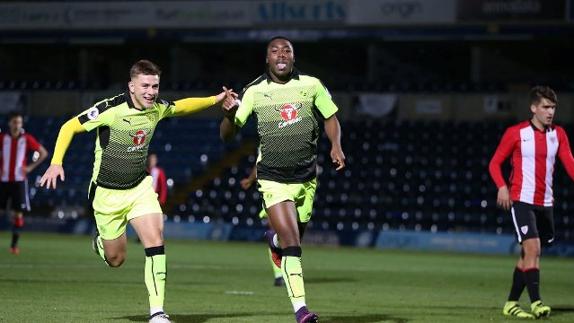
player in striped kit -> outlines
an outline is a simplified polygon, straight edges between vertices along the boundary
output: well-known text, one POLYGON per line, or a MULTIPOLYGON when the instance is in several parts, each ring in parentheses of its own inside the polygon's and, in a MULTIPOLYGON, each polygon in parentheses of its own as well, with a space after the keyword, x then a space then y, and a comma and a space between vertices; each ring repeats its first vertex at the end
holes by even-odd
POLYGON ((12 237, 10 251, 13 254, 19 254, 20 250, 18 246, 20 231, 24 224, 23 211, 30 211, 30 205, 27 178, 27 174, 34 170, 37 166, 45 160, 48 154, 45 148, 31 135, 25 132, 23 128, 23 116, 18 112, 11 112, 8 117, 8 132, 0 134, 0 208, 5 209, 10 201, 10 207, 14 212, 12 230, 12 237), (38 158, 29 164, 27 164, 27 159, 31 152, 38 152, 38 158))
POLYGON ((564 129, 553 124, 557 101, 556 93, 548 86, 536 86, 530 90, 530 108, 533 118, 508 128, 502 138, 489 166, 489 172, 498 189, 497 204, 505 210, 510 210, 518 241, 522 246, 522 251, 513 274, 513 281, 508 300, 503 309, 503 315, 525 318, 537 318, 550 315, 551 308, 542 303, 539 290, 540 278, 539 258, 542 244, 550 244, 554 239, 553 202, 552 186, 555 158, 560 158, 570 178, 574 179, 574 159, 571 152, 568 138, 564 129), (512 171, 509 189, 501 171, 501 164, 511 156, 512 171), (531 313, 522 310, 518 303, 521 294, 526 286, 531 302, 531 313))

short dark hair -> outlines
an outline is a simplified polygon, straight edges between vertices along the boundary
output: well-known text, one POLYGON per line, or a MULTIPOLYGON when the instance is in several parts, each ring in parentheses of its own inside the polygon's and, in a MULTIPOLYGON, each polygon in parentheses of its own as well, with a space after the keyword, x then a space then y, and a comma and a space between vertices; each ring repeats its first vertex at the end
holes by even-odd
POLYGON ((279 36, 275 36, 268 41, 267 43, 267 47, 269 47, 270 44, 275 40, 280 39, 288 41, 293 47, 293 42, 288 38, 284 36, 278 35, 279 36))
POLYGON ((19 117, 23 118, 23 114, 19 111, 17 111, 13 110, 15 111, 10 111, 8 114, 8 122, 9 122, 13 119, 19 117))
POLYGON ((534 104, 535 105, 539 103, 543 98, 550 100, 552 103, 557 104, 558 102, 557 96, 554 90, 548 86, 542 86, 538 85, 531 88, 529 96, 530 96, 530 105, 534 104))
POLYGON ((133 65, 130 70, 130 78, 132 78, 140 74, 147 75, 156 75, 160 76, 161 75, 161 71, 159 67, 154 63, 148 60, 142 59, 133 64, 133 65))

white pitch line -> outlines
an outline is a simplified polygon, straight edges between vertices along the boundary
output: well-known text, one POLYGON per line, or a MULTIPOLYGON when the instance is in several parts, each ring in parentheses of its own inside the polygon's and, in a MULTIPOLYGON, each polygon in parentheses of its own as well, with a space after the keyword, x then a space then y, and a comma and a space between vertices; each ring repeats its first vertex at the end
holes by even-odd
POLYGON ((254 292, 250 291, 238 291, 232 290, 234 291, 225 291, 225 294, 232 295, 250 296, 255 294, 254 292))

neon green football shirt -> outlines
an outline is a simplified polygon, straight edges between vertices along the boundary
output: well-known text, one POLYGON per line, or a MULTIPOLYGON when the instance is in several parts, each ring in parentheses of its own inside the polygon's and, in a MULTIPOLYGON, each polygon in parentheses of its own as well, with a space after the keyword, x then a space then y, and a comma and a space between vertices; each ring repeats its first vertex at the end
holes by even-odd
POLYGON ((260 152, 257 165, 257 178, 286 183, 299 183, 306 182, 316 177, 316 158, 317 142, 320 133, 319 120, 327 119, 336 113, 338 109, 327 90, 317 78, 303 74, 295 70, 287 83, 283 84, 273 82, 268 74, 264 74, 248 85, 243 91, 240 105, 235 115, 235 124, 241 127, 245 124, 250 115, 255 114, 257 119, 257 129, 260 142, 260 152))
POLYGON ((139 110, 135 107, 128 92, 103 100, 78 115, 78 119, 86 131, 97 129, 97 133, 94 153, 95 157, 93 168, 92 181, 99 186, 114 189, 128 189, 137 186, 148 174, 146 170, 146 164, 149 145, 158 122, 162 119, 173 115, 175 105, 171 102, 159 100, 149 109, 139 110))

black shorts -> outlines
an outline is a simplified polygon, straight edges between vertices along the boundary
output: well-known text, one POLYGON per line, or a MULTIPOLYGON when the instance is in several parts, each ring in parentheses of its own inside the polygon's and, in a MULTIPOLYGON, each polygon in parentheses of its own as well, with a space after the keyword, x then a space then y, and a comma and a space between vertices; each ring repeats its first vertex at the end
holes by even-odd
POLYGON ((517 236, 518 242, 521 243, 525 240, 533 238, 540 238, 542 245, 551 244, 554 239, 554 232, 553 207, 548 207, 538 206, 522 202, 514 201, 511 210, 513 222, 517 236))
POLYGON ((30 203, 28 189, 28 185, 27 181, 17 181, 13 182, 0 182, 0 207, 5 210, 9 205, 11 209, 15 211, 30 211, 30 203))

